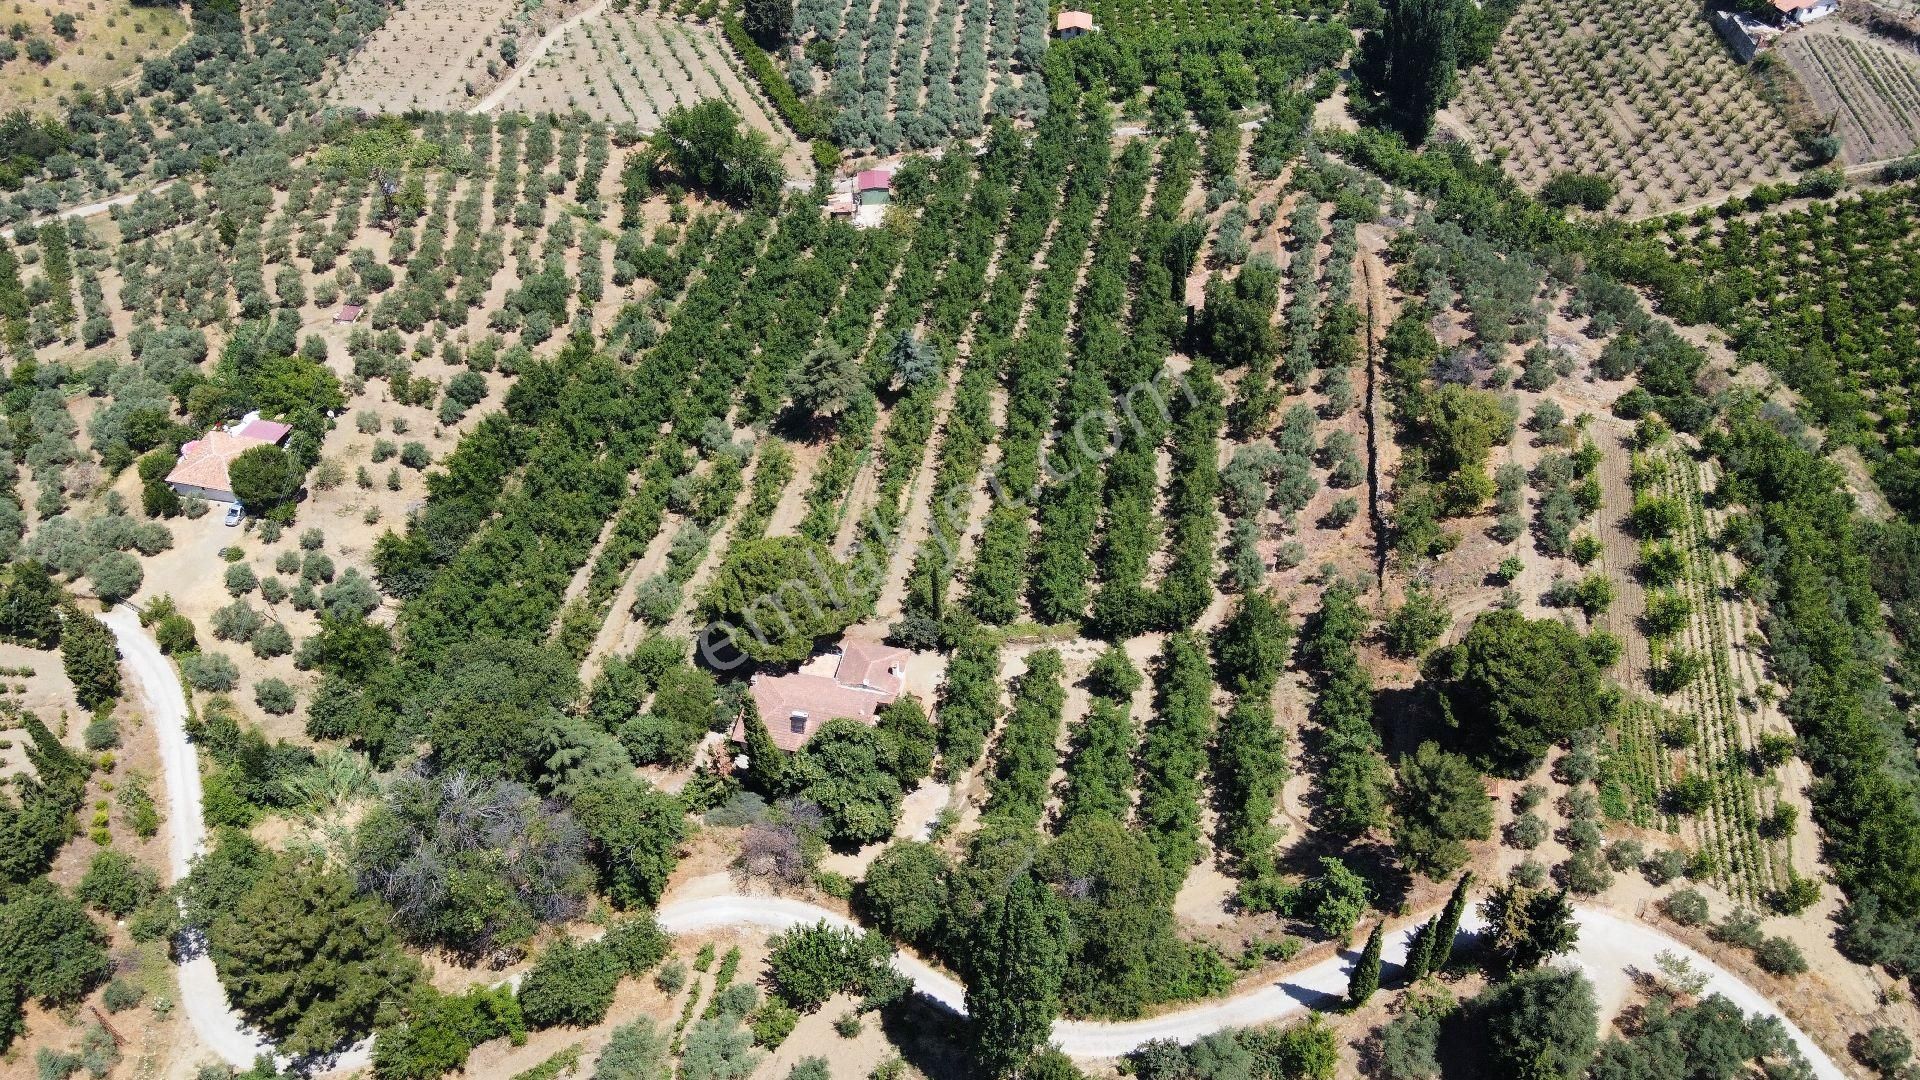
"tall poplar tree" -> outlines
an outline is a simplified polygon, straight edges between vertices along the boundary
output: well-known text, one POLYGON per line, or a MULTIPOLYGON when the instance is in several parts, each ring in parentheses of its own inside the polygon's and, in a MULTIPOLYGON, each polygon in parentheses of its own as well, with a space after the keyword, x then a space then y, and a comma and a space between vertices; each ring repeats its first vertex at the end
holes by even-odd
POLYGON ((1029 870, 1021 872, 1010 884, 1005 895, 982 912, 967 969, 966 1009, 973 1023, 977 1062, 992 1076, 1007 1076, 1049 1038, 1066 969, 1068 919, 1062 901, 1029 870))
POLYGON ((1463 40, 1474 25, 1475 16, 1471 0, 1387 0, 1383 27, 1370 36, 1359 67, 1380 101, 1383 121, 1413 145, 1422 144, 1432 132, 1435 113, 1453 96, 1463 40))

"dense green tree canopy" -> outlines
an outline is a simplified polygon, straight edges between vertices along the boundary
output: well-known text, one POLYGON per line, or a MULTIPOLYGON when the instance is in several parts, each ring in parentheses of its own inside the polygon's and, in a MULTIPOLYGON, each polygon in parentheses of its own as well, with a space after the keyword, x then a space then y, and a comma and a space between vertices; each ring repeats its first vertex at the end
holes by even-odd
POLYGON ((1509 884, 1493 890, 1482 902, 1481 911, 1489 926, 1482 938, 1494 972, 1504 974, 1532 969, 1554 956, 1570 951, 1578 941, 1578 930, 1566 890, 1529 889, 1517 884, 1509 884))
POLYGON ((1532 1078, 1536 1080, 1570 1080, 1583 1074, 1593 1056, 1597 1039, 1597 1008, 1591 983, 1577 971, 1540 967, 1492 987, 1468 1003, 1465 1013, 1483 1047, 1490 1075, 1532 1078))
POLYGON ((793 759, 790 780, 800 796, 822 809, 827 838, 862 844, 889 837, 898 819, 903 796, 900 782, 890 769, 893 756, 886 737, 873 727, 848 717, 830 720, 811 736, 793 759))
POLYGON ((951 863, 940 849, 928 843, 902 840, 890 844, 869 867, 855 895, 862 912, 888 935, 917 946, 930 945, 943 930, 949 902, 951 863))
POLYGON ((520 947, 541 925, 581 913, 592 876, 585 862, 586 836, 571 814, 544 802, 517 783, 479 780, 461 772, 403 777, 393 783, 383 801, 371 810, 357 832, 349 861, 361 887, 392 903, 395 926, 411 941, 441 945, 472 958, 520 947))
POLYGON ((1581 635, 1556 620, 1530 620, 1516 611, 1501 610, 1480 614, 1461 643, 1434 652, 1423 671, 1438 693, 1448 721, 1460 731, 1465 741, 1496 767, 1517 775, 1542 757, 1551 746, 1579 731, 1602 726, 1608 714, 1610 697, 1581 635))
POLYGON ((1444 877, 1460 867, 1469 857, 1465 841, 1486 839, 1490 835, 1493 821, 1492 807, 1479 772, 1467 758, 1444 751, 1434 742, 1425 742, 1400 762, 1393 801, 1394 815, 1392 828, 1396 849, 1407 866, 1431 878, 1444 877))
POLYGON ((662 167, 691 185, 723 198, 744 203, 760 203, 776 197, 785 179, 777 153, 765 135, 746 127, 737 111, 723 99, 711 98, 692 106, 678 106, 669 112, 650 141, 662 167))
POLYGON ((801 661, 811 654, 819 639, 837 634, 851 624, 863 610, 863 598, 854 592, 845 568, 822 544, 796 535, 733 544, 704 594, 704 617, 727 631, 734 646, 751 659, 765 663, 801 661))
POLYGON ((371 1029, 380 1002, 406 993, 420 976, 418 965, 401 950, 390 924, 391 914, 379 900, 357 892, 350 877, 286 857, 214 918, 208 932, 208 946, 232 1005, 276 1040, 282 1052, 298 1055, 334 1050, 371 1029))
POLYGON ((1456 67, 1460 59, 1464 36, 1471 28, 1475 11, 1469 0, 1384 0, 1385 24, 1368 37, 1362 60, 1357 66, 1367 74, 1369 89, 1378 96, 1385 123, 1414 146, 1424 142, 1432 130, 1435 112, 1449 101, 1457 84, 1456 67))
POLYGON ((81 905, 44 880, 20 890, 0 906, 0 998, 33 999, 48 1007, 74 1004, 110 974, 105 935, 81 905))
POLYGON ((292 457, 277 446, 255 446, 241 453, 229 465, 229 483, 235 497, 257 515, 268 516, 297 493, 302 479, 302 472, 292 457))

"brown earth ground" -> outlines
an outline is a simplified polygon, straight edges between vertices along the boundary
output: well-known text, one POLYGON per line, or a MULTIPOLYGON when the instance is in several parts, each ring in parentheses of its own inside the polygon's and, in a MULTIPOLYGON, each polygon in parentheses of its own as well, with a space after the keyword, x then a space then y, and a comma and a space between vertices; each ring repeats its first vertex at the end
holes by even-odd
POLYGON ((95 92, 125 86, 137 77, 140 62, 148 55, 169 51, 187 37, 188 23, 178 11, 164 7, 135 7, 127 0, 34 0, 14 3, 0 18, 0 25, 26 27, 22 40, 14 41, 22 53, 0 67, 0 113, 21 107, 39 111, 55 111, 80 86, 95 92), (46 66, 29 61, 24 52, 25 38, 41 37, 54 47, 55 58, 46 66), (52 19, 61 13, 74 16, 78 28, 71 42, 51 32, 52 19))

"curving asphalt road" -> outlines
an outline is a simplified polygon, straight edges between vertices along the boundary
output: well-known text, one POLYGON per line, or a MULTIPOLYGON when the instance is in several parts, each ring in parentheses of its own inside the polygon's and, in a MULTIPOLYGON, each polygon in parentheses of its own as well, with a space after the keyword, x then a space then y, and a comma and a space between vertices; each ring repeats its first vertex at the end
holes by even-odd
MULTIPOLYGON (((1226 999, 1207 1002, 1149 1019, 1121 1022, 1057 1021, 1052 1040, 1069 1056, 1086 1059, 1119 1057, 1156 1038, 1189 1042, 1220 1029, 1286 1020, 1338 1002, 1344 995, 1355 952, 1330 957, 1277 981, 1226 999)), ((133 609, 122 606, 98 617, 110 628, 156 728, 168 796, 171 874, 180 879, 206 844, 197 756, 185 733, 186 696, 172 665, 142 628, 133 609)), ((1764 995, 1707 958, 1648 925, 1583 906, 1575 911, 1581 930, 1578 949, 1563 961, 1583 970, 1605 993, 1622 990, 1634 970, 1653 971, 1659 952, 1677 952, 1708 977, 1707 990, 1722 994, 1744 1011, 1778 1017, 1821 1080, 1845 1080, 1846 1075, 1827 1054, 1764 995)), ((735 927, 775 931, 822 921, 850 929, 855 923, 822 907, 789 898, 730 894, 665 904, 655 914, 663 929, 676 934, 735 927)), ((230 1009, 211 960, 203 954, 180 963, 181 1003, 198 1037, 223 1059, 243 1069, 274 1048, 230 1009)), ((956 1013, 964 1014, 964 988, 950 976, 915 957, 897 951, 892 966, 910 978, 917 991, 956 1013)), ((1391 969, 1404 963, 1413 925, 1389 934, 1382 957, 1391 969)), ((370 1039, 329 1061, 329 1072, 366 1066, 370 1059, 370 1039)), ((1478 916, 1470 912, 1462 928, 1478 929, 1478 916)))

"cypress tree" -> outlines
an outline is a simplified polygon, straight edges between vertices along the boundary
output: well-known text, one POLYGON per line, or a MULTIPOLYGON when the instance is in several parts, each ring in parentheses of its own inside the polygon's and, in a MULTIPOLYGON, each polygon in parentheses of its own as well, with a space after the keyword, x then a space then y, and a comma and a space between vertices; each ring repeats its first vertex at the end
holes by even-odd
POLYGON ((1410 944, 1406 966, 1407 980, 1412 983, 1422 978, 1430 971, 1436 937, 1435 931, 1438 918, 1427 920, 1416 932, 1410 944))
POLYGON ((1371 932, 1359 960, 1350 975, 1348 998, 1349 1007, 1357 1008, 1366 1004, 1379 987, 1382 963, 1383 935, 1385 923, 1384 919, 1377 922, 1371 932))
POLYGON ((77 702, 89 710, 118 698, 121 692, 118 649, 111 631, 99 621, 69 606, 63 610, 60 648, 65 672, 74 686, 77 702))
POLYGON ((1015 878, 1004 897, 983 910, 967 966, 966 1010, 972 1021, 977 1060, 990 1076, 1003 1076, 1012 1072, 1049 1038, 1067 962, 1065 947, 1070 929, 1063 902, 1029 870, 1015 878))
POLYGON ((1470 871, 1462 875, 1438 921, 1435 931, 1428 970, 1436 972, 1443 970, 1448 962, 1466 904, 1468 890, 1474 876, 1470 871))
POLYGON ((751 786, 766 796, 777 796, 784 793, 787 781, 788 763, 787 756, 772 740, 770 731, 758 712, 756 703, 750 695, 744 701, 742 719, 744 734, 744 749, 748 762, 745 776, 751 786))

